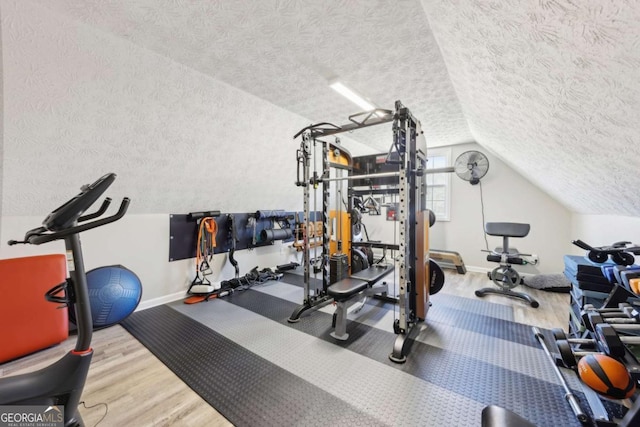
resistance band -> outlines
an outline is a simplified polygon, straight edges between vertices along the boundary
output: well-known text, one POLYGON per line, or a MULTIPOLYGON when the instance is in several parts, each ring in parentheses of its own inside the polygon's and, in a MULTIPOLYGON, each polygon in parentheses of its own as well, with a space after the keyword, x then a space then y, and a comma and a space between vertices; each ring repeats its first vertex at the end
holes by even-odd
POLYGON ((212 292, 210 280, 206 277, 212 274, 210 263, 213 256, 216 245, 217 223, 213 217, 204 217, 199 222, 198 233, 196 247, 196 275, 189 289, 188 293, 193 294, 203 294, 212 292))

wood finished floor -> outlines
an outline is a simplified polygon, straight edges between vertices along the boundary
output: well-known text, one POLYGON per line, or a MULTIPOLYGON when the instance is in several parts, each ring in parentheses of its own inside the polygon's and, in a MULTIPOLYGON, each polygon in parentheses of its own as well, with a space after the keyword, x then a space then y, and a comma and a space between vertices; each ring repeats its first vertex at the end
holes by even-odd
MULTIPOLYGON (((93 346, 95 352, 82 400, 89 406, 99 405, 89 409, 80 407, 81 414, 87 426, 95 426, 106 412, 103 403, 108 403, 108 413, 98 426, 230 426, 229 422, 195 393, 122 327, 118 325, 94 333, 93 346)), ((540 302, 540 308, 534 309, 523 301, 492 295, 483 298, 488 301, 513 307, 515 321, 546 328, 561 327, 566 330, 569 306, 569 295, 542 291, 520 287, 540 302)), ((27 372, 44 367, 64 354, 73 347, 75 340, 73 336, 63 344, 5 364, 0 364, 0 377, 27 372)), ((441 292, 475 299, 474 290, 491 285, 485 273, 469 272, 463 276, 447 270, 445 286, 441 292)))

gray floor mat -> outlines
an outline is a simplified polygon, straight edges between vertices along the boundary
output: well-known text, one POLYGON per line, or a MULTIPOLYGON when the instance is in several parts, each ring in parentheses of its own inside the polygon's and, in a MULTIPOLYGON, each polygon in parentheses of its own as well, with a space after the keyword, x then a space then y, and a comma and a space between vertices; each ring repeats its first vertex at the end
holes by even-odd
POLYGON ((469 303, 460 297, 442 298, 429 312, 426 328, 412 346, 407 363, 398 366, 387 359, 396 336, 375 323, 385 321, 392 304, 374 301, 366 307, 366 322, 349 321, 350 339, 339 343, 328 335, 331 330, 331 314, 317 310, 294 325, 286 321, 298 304, 291 301, 292 291, 283 282, 236 293, 226 298, 190 306, 178 303, 134 313, 123 325, 191 387, 236 425, 479 425, 481 407, 495 403, 513 410, 539 426, 579 426, 563 397, 564 394, 529 326, 502 319, 510 315, 483 301, 469 303))
MULTIPOLYGON (((331 314, 316 311, 295 324, 288 323, 287 319, 296 305, 261 292, 249 291, 236 294, 225 300, 286 326, 306 333, 310 335, 438 385, 455 393, 485 404, 496 404, 511 408, 520 408, 519 414, 541 426, 579 425, 563 398, 564 393, 559 385, 538 378, 554 379, 549 374, 550 366, 532 333, 530 326, 460 311, 452 313, 448 311, 443 316, 456 319, 451 321, 464 329, 486 332, 486 341, 480 351, 494 351, 499 354, 499 339, 517 343, 526 347, 534 347, 539 356, 532 360, 522 360, 518 370, 507 370, 498 365, 460 354, 456 352, 417 341, 413 343, 407 363, 398 365, 388 359, 396 335, 355 321, 348 324, 349 341, 337 341, 330 336, 331 314), (531 402, 531 396, 536 396, 536 402, 531 402)), ((453 417, 464 409, 451 407, 453 417)), ((514 354, 513 359, 518 360, 514 354)))
POLYGON ((354 408, 347 402, 337 398, 282 368, 259 357, 200 323, 166 306, 160 306, 135 313, 121 324, 188 385, 236 426, 333 425, 384 425, 373 418, 354 408), (331 411, 323 411, 318 408, 336 408, 331 411))

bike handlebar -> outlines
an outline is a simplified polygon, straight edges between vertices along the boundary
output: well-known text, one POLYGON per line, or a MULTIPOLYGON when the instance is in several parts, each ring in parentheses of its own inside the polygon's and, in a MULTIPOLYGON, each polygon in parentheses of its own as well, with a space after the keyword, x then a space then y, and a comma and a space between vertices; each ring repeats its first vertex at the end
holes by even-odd
MULTIPOLYGON (((125 214, 130 203, 130 199, 125 197, 122 201, 118 211, 114 215, 91 222, 78 225, 59 231, 49 232, 45 227, 39 227, 28 231, 25 235, 25 241, 20 241, 10 240, 7 244, 12 245, 22 243, 26 243, 38 245, 56 240, 62 239, 71 235, 82 232, 108 224, 116 221, 122 218, 125 214)), ((86 221, 97 217, 105 212, 110 203, 111 199, 107 198, 97 212, 78 219, 78 221, 86 221)))
POLYGON ((103 202, 103 203, 99 209, 94 213, 83 216, 82 216, 76 221, 81 222, 82 222, 96 218, 104 214, 108 208, 112 200, 111 198, 107 197, 103 202))
POLYGON ((28 243, 37 245, 48 242, 65 238, 78 233, 111 223, 123 217, 127 210, 130 202, 129 198, 124 198, 117 213, 112 216, 91 222, 86 222, 102 216, 107 210, 111 202, 111 198, 106 197, 98 210, 91 214, 83 215, 86 210, 97 201, 100 196, 113 182, 116 178, 116 173, 107 173, 90 185, 82 185, 80 193, 57 208, 48 215, 43 222, 41 227, 26 231, 24 241, 18 241, 12 240, 7 243, 13 245, 20 243, 28 243))
POLYGON ((93 222, 81 224, 61 231, 39 234, 35 234, 26 239, 28 243, 37 245, 64 238, 73 234, 82 232, 117 221, 124 216, 128 208, 131 199, 125 197, 122 201, 118 212, 112 216, 94 221, 93 222))

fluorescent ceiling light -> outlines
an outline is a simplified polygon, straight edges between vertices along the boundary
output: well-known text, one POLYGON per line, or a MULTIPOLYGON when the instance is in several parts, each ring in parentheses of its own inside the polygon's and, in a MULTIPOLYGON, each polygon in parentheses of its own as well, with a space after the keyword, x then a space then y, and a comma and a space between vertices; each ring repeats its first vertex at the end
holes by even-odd
POLYGON ((329 85, 330 87, 343 96, 351 101, 357 105, 365 111, 370 111, 375 109, 376 107, 361 96, 340 82, 337 81, 329 85))

